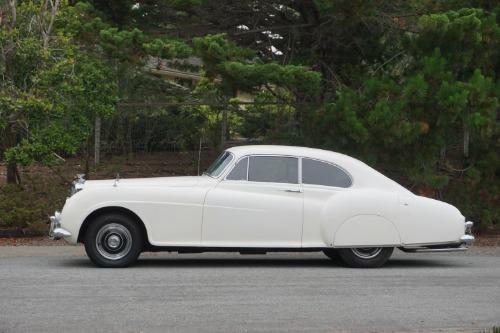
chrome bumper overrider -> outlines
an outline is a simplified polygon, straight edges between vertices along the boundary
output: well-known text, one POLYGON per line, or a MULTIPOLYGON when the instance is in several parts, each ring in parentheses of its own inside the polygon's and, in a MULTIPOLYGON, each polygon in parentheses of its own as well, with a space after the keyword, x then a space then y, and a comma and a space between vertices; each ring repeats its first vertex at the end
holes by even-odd
POLYGON ((460 238, 461 243, 467 246, 468 246, 472 245, 475 240, 475 237, 471 235, 465 235, 460 238))
POLYGON ((71 233, 65 229, 60 226, 60 214, 57 210, 54 215, 50 217, 50 221, 49 238, 53 240, 56 240, 64 237, 68 237, 71 236, 71 233))
POLYGON ((475 238, 472 234, 472 230, 473 222, 469 221, 466 221, 464 225, 465 230, 464 234, 465 233, 460 239, 463 245, 464 244, 468 246, 473 244, 472 243, 474 242, 475 238))

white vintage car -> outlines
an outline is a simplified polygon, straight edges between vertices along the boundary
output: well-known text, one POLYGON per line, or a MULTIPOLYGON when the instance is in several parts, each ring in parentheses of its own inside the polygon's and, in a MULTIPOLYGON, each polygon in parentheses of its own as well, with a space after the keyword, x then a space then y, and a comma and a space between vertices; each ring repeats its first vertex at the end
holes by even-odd
POLYGON ((235 251, 242 253, 265 253, 269 251, 323 251, 328 257, 335 258, 352 267, 377 267, 383 265, 390 257, 395 247, 411 252, 464 250, 475 240, 471 233, 472 222, 467 222, 458 209, 446 203, 416 195, 357 159, 330 151, 300 147, 259 145, 234 147, 225 151, 202 176, 171 177, 85 181, 81 178, 76 181, 61 213, 57 212, 51 218, 50 237, 54 239, 64 238, 69 244, 84 243, 87 254, 95 264, 105 267, 123 267, 135 262, 142 251, 176 251, 180 252, 235 251))

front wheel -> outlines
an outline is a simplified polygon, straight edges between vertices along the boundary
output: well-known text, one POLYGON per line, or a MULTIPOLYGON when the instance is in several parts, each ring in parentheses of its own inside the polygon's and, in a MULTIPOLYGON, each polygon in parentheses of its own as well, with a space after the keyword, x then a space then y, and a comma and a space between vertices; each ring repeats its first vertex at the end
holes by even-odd
POLYGON ((394 248, 390 247, 370 247, 366 248, 345 248, 337 249, 337 252, 341 259, 344 263, 351 267, 360 268, 372 268, 379 267, 385 264, 393 253, 394 248))
POLYGON ((99 216, 94 220, 89 223, 91 223, 87 229, 84 240, 86 253, 93 263, 102 267, 125 267, 135 262, 143 249, 144 239, 141 230, 136 222, 127 216, 119 214, 107 214, 99 216))

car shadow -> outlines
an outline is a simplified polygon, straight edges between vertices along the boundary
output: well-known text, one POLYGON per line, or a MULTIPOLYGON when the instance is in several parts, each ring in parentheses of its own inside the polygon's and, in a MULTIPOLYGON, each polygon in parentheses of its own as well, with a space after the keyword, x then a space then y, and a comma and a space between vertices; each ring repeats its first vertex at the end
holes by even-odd
MULTIPOLYGON (((262 257, 244 258, 216 258, 212 257, 208 258, 186 258, 142 257, 130 268, 142 268, 153 267, 158 268, 162 267, 167 268, 229 268, 234 267, 269 268, 273 267, 280 268, 298 268, 302 267, 307 268, 338 268, 347 269, 342 263, 325 258, 268 258, 262 257)), ((397 269, 442 268, 457 268, 470 266, 470 263, 453 260, 453 261, 442 259, 396 258, 388 261, 383 267, 377 269, 397 269)), ((86 258, 70 258, 59 261, 59 265, 67 267, 77 267, 86 268, 96 267, 86 258)))
POLYGON ((162 266, 169 267, 215 267, 219 268, 224 267, 329 267, 336 266, 331 260, 319 258, 310 259, 288 258, 263 258, 177 258, 173 259, 163 258, 140 258, 134 266, 141 267, 158 267, 162 266))
POLYGON ((388 268, 446 268, 448 267, 453 268, 457 268, 469 266, 470 265, 464 262, 454 261, 445 260, 441 258, 439 259, 417 259, 419 258, 411 259, 403 259, 399 258, 397 259, 393 259, 388 261, 383 267, 388 268))

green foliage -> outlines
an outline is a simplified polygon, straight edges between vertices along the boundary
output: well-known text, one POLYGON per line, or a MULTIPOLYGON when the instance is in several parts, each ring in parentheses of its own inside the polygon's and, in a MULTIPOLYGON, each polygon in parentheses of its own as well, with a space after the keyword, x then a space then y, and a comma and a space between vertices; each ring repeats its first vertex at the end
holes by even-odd
POLYGON ((19 187, 18 185, 11 185, 3 186, 0 190, 0 228, 18 228, 35 235, 47 234, 47 214, 59 208, 64 201, 64 198, 67 192, 67 188, 53 183, 46 183, 41 180, 37 179, 30 182, 29 189, 19 187))
POLYGON ((249 91, 254 91, 260 87, 267 84, 288 88, 293 91, 299 91, 306 95, 315 94, 319 89, 321 74, 317 72, 307 70, 304 66, 282 65, 275 63, 262 63, 249 59, 255 54, 252 50, 239 47, 235 43, 228 40, 226 34, 218 34, 216 35, 208 35, 202 38, 195 38, 193 41, 196 52, 203 59, 204 67, 207 72, 207 76, 213 78, 215 74, 220 75, 232 89, 239 89, 249 91))
POLYGON ((148 53, 166 58, 188 56, 192 49, 180 40, 149 37, 137 28, 120 29, 105 22, 87 2, 78 2, 74 7, 64 4, 55 11, 55 16, 49 11, 41 11, 40 1, 17 3, 15 17, 10 17, 11 25, 1 25, 0 38, 3 53, 1 90, 0 95, 0 131, 11 132, 20 128, 23 133, 15 143, 5 147, 5 159, 11 164, 21 163, 25 165, 38 161, 49 164, 58 155, 72 155, 76 153, 92 132, 93 122, 96 116, 107 117, 115 112, 115 106, 120 94, 120 82, 124 73, 135 68, 148 53), (33 20, 54 21, 54 29, 46 45, 43 38, 48 27, 33 25, 33 20))
POLYGON ((201 131, 204 127, 207 117, 202 108, 188 107, 171 107, 169 108, 157 108, 130 110, 125 113, 117 114, 106 120, 103 127, 103 135, 108 152, 116 154, 130 154, 134 152, 154 152, 176 150, 174 151, 192 150, 197 149, 201 135, 201 131))
POLYGON ((225 34, 216 34, 214 35, 209 35, 202 37, 197 37, 193 39, 194 50, 198 56, 202 59, 207 76, 213 79, 215 76, 220 75, 221 66, 227 61, 236 60, 242 61, 255 55, 252 50, 239 47, 233 42, 227 39, 225 34))
POLYGON ((254 138, 265 139, 272 142, 287 144, 300 140, 295 132, 295 117, 296 111, 294 107, 286 104, 267 104, 266 102, 273 99, 274 96, 269 92, 262 92, 255 95, 256 104, 248 106, 239 112, 238 117, 242 119, 236 122, 235 127, 237 132, 244 137, 249 138, 254 138))
POLYGON ((486 14, 480 9, 463 9, 456 12, 425 15, 418 20, 419 33, 411 37, 413 63, 403 75, 393 76, 386 75, 366 76, 358 89, 346 88, 340 89, 332 100, 326 103, 322 110, 310 111, 305 136, 307 144, 339 150, 356 155, 381 169, 388 170, 398 175, 404 175, 409 185, 420 193, 431 193, 455 204, 468 216, 482 221, 485 226, 497 223, 500 215, 498 200, 498 177, 499 159, 493 151, 498 151, 499 129, 497 120, 499 105, 499 83, 496 70, 498 66, 498 25, 494 14, 486 14))
POLYGON ((188 45, 182 41, 171 39, 160 39, 158 38, 143 44, 145 50, 148 54, 165 59, 178 58, 184 58, 192 54, 192 49, 188 45))
POLYGON ((310 71, 301 66, 289 65, 284 66, 275 63, 257 64, 248 64, 237 62, 228 61, 223 64, 223 72, 234 87, 249 91, 254 88, 269 84, 281 87, 285 87, 292 91, 299 92, 307 96, 316 94, 319 89, 321 77, 320 73, 314 71, 310 71))
POLYGON ((234 59, 245 59, 254 56, 254 52, 250 49, 247 49, 237 46, 237 44, 227 39, 226 34, 222 33, 223 34, 208 35, 201 37, 194 38, 193 41, 194 47, 198 54, 203 60, 205 65, 217 64, 234 59))
POLYGON ((9 132, 17 131, 18 140, 5 147, 5 158, 9 164, 29 164, 35 161, 50 163, 55 159, 56 154, 74 154, 85 140, 90 132, 91 124, 96 114, 105 115, 113 112, 116 99, 116 82, 110 69, 96 59, 92 54, 79 50, 72 37, 65 31, 48 31, 54 33, 46 41, 43 36, 50 27, 33 25, 33 20, 40 20, 44 22, 54 20, 57 27, 59 18, 66 20, 74 14, 73 10, 66 11, 66 7, 60 8, 53 17, 50 11, 41 11, 36 2, 23 2, 18 4, 16 20, 11 17, 11 25, 2 26, 4 63, 2 75, 0 98, 2 126, 0 130, 4 130, 7 136, 9 132))
POLYGON ((499 66, 500 27, 495 14, 486 14, 483 9, 464 8, 459 10, 436 14, 424 15, 418 20, 419 33, 415 40, 415 50, 416 56, 427 55, 434 53, 437 47, 448 63, 453 64, 453 69, 459 78, 470 75, 475 69, 479 69, 483 72, 490 72, 499 66))

